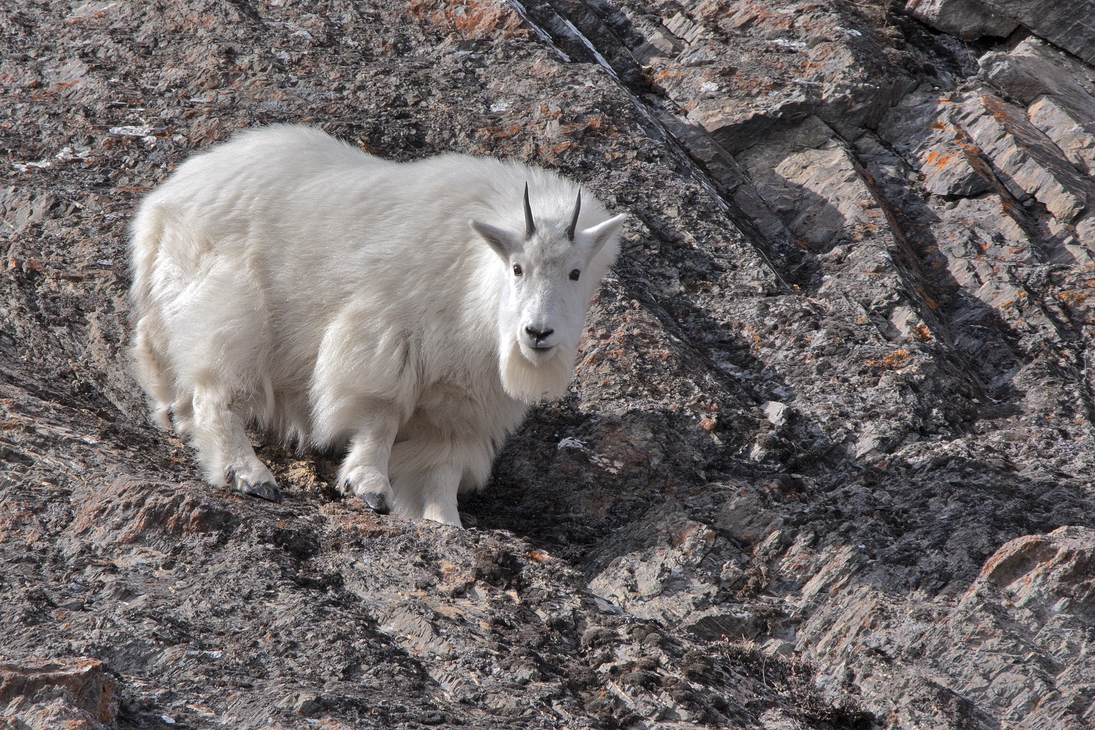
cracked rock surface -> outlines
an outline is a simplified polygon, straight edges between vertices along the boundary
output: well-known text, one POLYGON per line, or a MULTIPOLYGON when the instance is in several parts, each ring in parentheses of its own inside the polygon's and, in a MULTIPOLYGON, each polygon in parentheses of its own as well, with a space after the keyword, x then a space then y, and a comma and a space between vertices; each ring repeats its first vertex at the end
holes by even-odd
POLYGON ((40 1, 0 4, 0 565, 0 728, 397 727, 1089 728, 1095 723, 1095 383, 1095 84, 1088 2, 692 0, 463 0, 88 2, 40 1), (333 488, 339 454, 294 454, 254 437, 283 489, 281 505, 246 499, 202 484, 188 446, 149 424, 142 395, 127 373, 126 225, 137 201, 183 160, 248 126, 282 122, 312 124, 382 157, 405 161, 448 150, 515 158, 563 171, 628 218, 621 258, 593 303, 570 394, 537 407, 500 454, 489 488, 460 502, 466 531, 379 516, 333 488))

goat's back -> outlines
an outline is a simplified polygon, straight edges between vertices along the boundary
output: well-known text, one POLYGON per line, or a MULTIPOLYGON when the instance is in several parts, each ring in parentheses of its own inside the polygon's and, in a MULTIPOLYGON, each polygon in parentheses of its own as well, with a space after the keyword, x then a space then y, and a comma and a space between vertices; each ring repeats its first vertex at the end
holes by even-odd
MULTIPOLYGON (((184 265, 197 266, 196 259, 215 247, 219 256, 261 255, 276 275, 278 268, 293 263, 291 288, 297 288, 305 270, 331 284, 354 288, 362 283, 348 262, 366 258, 381 264, 392 258, 400 261, 399 271, 423 279, 450 272, 456 257, 496 263, 467 225, 469 217, 514 230, 524 230, 521 196, 526 181, 533 192, 535 216, 568 217, 577 191, 576 185, 550 172, 517 163, 450 153, 410 163, 396 163, 378 159, 319 131, 303 127, 277 126, 242 134, 212 151, 189 160, 143 202, 136 220, 137 278, 142 278, 142 242, 156 239, 142 232, 168 223, 184 229, 196 240, 177 245, 171 253, 184 265)), ((580 227, 589 227, 609 217, 601 205, 590 199, 582 211, 580 227)))

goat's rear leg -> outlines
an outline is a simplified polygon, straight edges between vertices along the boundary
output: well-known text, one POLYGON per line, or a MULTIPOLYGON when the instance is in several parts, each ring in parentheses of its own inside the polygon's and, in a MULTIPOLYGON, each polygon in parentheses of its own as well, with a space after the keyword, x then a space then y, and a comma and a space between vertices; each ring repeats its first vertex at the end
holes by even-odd
POLYGON ((231 410, 229 397, 218 388, 196 388, 193 395, 193 411, 189 431, 209 483, 232 488, 238 492, 275 502, 282 501, 274 478, 269 470, 258 458, 246 434, 243 420, 231 410))

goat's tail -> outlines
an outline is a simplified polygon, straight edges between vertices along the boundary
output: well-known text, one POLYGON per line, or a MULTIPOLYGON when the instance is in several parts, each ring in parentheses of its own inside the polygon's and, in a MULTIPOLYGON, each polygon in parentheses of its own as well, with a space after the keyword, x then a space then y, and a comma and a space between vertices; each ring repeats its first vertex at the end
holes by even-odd
POLYGON ((130 288, 132 339, 129 355, 132 374, 148 395, 153 419, 161 427, 171 430, 171 406, 175 398, 174 380, 164 362, 165 341, 165 327, 159 303, 152 293, 153 269, 158 256, 165 226, 160 212, 155 205, 146 204, 141 207, 131 226, 131 241, 132 283, 130 288))

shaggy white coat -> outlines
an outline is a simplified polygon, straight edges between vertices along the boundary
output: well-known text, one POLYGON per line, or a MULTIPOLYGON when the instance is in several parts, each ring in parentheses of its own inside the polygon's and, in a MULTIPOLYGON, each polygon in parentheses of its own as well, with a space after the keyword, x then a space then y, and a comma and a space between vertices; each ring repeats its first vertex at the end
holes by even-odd
POLYGON ((273 476, 255 454, 243 428, 250 422, 290 444, 347 448, 339 485, 383 512, 459 525, 456 494, 485 485, 497 450, 539 399, 563 394, 570 379, 590 297, 616 256, 622 215, 612 218, 592 197, 584 196, 573 244, 566 236, 578 186, 550 172, 513 162, 451 154, 403 164, 380 160, 312 128, 278 126, 240 134, 224 145, 187 161, 143 201, 132 225, 133 368, 159 423, 192 439, 209 482, 279 500, 273 476), (536 233, 526 239, 522 195, 527 182, 536 233))

